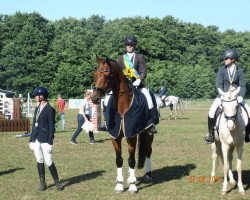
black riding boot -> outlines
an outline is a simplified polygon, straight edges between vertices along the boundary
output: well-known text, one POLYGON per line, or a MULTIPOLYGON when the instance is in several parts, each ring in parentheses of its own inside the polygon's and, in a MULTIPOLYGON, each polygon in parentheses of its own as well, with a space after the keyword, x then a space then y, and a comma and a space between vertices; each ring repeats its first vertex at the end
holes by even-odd
POLYGON ((205 137, 205 143, 210 144, 214 142, 214 129, 216 121, 215 118, 212 118, 208 117, 208 132, 209 132, 205 137))
POLYGON ((151 116, 149 116, 153 123, 149 128, 149 133, 153 134, 157 133, 157 131, 155 127, 156 122, 155 124, 156 119, 155 112, 154 108, 153 108, 149 110, 149 115, 151 116))
POLYGON ((59 181, 57 170, 55 165, 54 164, 53 162, 51 166, 49 166, 49 170, 53 178, 54 182, 56 186, 59 191, 63 190, 64 188, 60 182, 59 181))
POLYGON ((91 144, 95 143, 94 136, 92 131, 89 131, 89 136, 90 144, 91 144))
POLYGON ((45 176, 45 170, 44 163, 37 163, 38 172, 40 181, 39 189, 40 191, 44 191, 46 189, 45 176))
POLYGON ((247 125, 246 128, 245 142, 250 142, 250 137, 249 139, 250 135, 250 119, 247 120, 249 120, 247 125))

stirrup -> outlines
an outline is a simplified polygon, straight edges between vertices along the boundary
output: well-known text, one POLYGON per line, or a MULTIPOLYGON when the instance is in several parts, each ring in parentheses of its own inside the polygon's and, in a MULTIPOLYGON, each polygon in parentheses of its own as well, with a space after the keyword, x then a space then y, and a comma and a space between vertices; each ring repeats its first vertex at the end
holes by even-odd
POLYGON ((204 139, 204 140, 206 144, 210 144, 214 143, 214 136, 210 134, 208 135, 206 135, 204 139))

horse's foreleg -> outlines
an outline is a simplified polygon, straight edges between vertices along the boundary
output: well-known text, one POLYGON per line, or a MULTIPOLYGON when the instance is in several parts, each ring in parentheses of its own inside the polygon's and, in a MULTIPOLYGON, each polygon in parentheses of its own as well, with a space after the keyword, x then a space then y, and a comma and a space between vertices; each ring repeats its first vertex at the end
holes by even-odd
POLYGON ((177 108, 173 109, 175 110, 175 119, 179 118, 178 117, 177 108))
POLYGON ((233 155, 234 147, 231 147, 229 150, 228 158, 229 160, 229 173, 228 171, 229 181, 230 185, 235 186, 236 182, 233 176, 232 167, 233 155))
POLYGON ((222 147, 223 159, 223 167, 224 177, 223 186, 221 192, 222 195, 226 195, 227 193, 228 179, 227 174, 228 176, 229 167, 228 156, 229 146, 224 143, 222 143, 222 147))
POLYGON ((242 159, 243 147, 243 143, 242 145, 237 147, 237 166, 238 178, 238 182, 239 192, 243 195, 245 195, 246 194, 244 188, 243 189, 242 178, 242 159))
POLYGON ((112 143, 114 147, 116 154, 116 158, 117 172, 116 185, 115 190, 118 194, 119 193, 124 191, 123 184, 124 179, 122 171, 123 161, 122 157, 121 154, 122 156, 121 142, 121 138, 117 138, 119 139, 112 139, 112 143))
POLYGON ((136 165, 135 156, 136 146, 137 140, 137 136, 136 136, 132 138, 127 140, 129 147, 128 149, 129 153, 128 163, 129 167, 129 173, 128 182, 130 185, 128 191, 133 194, 137 192, 136 182, 135 169, 135 163, 136 165))
POLYGON ((152 180, 151 173, 152 169, 151 166, 151 160, 152 148, 152 144, 154 137, 154 135, 149 135, 147 132, 147 144, 146 144, 148 151, 146 157, 146 162, 145 160, 146 165, 145 170, 145 178, 147 181, 151 181, 152 180))
POLYGON ((212 170, 210 178, 210 183, 214 183, 215 181, 215 171, 216 163, 217 155, 216 150, 217 152, 216 148, 217 148, 215 143, 213 143, 211 144, 212 154, 212 170))

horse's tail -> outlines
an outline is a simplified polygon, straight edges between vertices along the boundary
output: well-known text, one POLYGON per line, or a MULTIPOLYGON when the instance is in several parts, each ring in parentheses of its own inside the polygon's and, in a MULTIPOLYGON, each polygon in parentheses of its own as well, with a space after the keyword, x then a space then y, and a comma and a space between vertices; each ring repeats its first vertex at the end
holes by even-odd
POLYGON ((180 108, 181 113, 184 114, 184 109, 182 101, 180 97, 178 97, 178 101, 180 108))
POLYGON ((138 169, 142 169, 144 167, 146 158, 147 151, 146 146, 147 140, 146 142, 147 138, 147 132, 144 131, 139 134, 138 147, 138 160, 137 165, 138 169))

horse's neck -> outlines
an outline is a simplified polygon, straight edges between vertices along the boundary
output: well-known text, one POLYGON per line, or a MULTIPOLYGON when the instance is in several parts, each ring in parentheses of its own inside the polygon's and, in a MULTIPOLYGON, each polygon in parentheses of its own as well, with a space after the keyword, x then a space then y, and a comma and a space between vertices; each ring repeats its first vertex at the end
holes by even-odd
POLYGON ((123 72, 119 72, 119 78, 120 82, 114 85, 113 91, 114 95, 114 104, 115 108, 122 117, 123 117, 126 112, 128 109, 131 103, 132 97, 132 91, 128 84, 127 83, 125 77, 122 73, 123 72))

